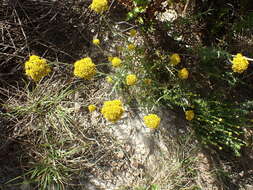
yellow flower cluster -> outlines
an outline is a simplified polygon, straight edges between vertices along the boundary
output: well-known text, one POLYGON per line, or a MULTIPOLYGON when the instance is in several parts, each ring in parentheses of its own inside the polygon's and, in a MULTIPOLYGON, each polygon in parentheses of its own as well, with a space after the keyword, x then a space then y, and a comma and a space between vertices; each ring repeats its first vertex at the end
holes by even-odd
POLYGON ((52 71, 47 63, 46 59, 44 59, 38 56, 34 55, 33 55, 31 56, 30 56, 28 61, 25 62, 25 73, 35 81, 38 81, 47 75, 52 71))
POLYGON ((100 45, 100 40, 98 39, 93 39, 93 44, 96 45, 100 45))
POLYGON ((156 114, 150 114, 146 116, 145 115, 143 119, 145 124, 148 128, 154 129, 158 127, 160 123, 160 119, 161 120, 156 114))
POLYGON ((181 62, 181 58, 180 58, 179 54, 175 53, 171 55, 170 58, 170 64, 174 66, 180 63, 181 62))
POLYGON ((85 58, 84 58, 75 62, 74 65, 74 74, 75 76, 89 80, 96 74, 96 65, 92 62, 91 58, 87 57, 85 58))
POLYGON ((189 73, 187 69, 185 68, 184 68, 178 71, 178 77, 181 79, 187 79, 189 75, 189 73))
POLYGON ((91 5, 90 6, 91 10, 92 10, 100 14, 101 13, 102 13, 108 9, 108 1, 106 0, 93 0, 91 5))
POLYGON ((88 108, 89 112, 92 112, 96 110, 96 106, 93 104, 89 105, 88 108))
POLYGON ((132 51, 133 50, 137 47, 135 45, 131 43, 132 44, 130 44, 127 46, 128 50, 132 51))
POLYGON ((117 57, 113 57, 111 60, 112 65, 113 67, 117 67, 121 66, 122 62, 122 60, 121 59, 117 57))
POLYGON ((185 114, 186 120, 190 121, 193 120, 195 115, 193 110, 187 110, 189 111, 185 111, 185 114))
POLYGON ((101 112, 103 115, 108 121, 115 122, 120 119, 120 118, 124 112, 123 105, 122 107, 122 102, 119 100, 114 100, 110 101, 105 101, 103 106, 101 112))
POLYGON ((136 36, 137 32, 135 29, 131 29, 130 32, 130 36, 132 37, 136 36))
POLYGON ((247 59, 245 59, 241 53, 239 53, 233 58, 232 63, 232 69, 234 72, 241 73, 245 71, 248 67, 249 63, 247 59))
POLYGON ((108 83, 113 83, 113 81, 112 77, 108 76, 107 75, 106 80, 108 83))
POLYGON ((129 74, 128 76, 127 74, 126 80, 126 84, 131 86, 132 85, 136 84, 137 80, 137 76, 133 74, 129 74))

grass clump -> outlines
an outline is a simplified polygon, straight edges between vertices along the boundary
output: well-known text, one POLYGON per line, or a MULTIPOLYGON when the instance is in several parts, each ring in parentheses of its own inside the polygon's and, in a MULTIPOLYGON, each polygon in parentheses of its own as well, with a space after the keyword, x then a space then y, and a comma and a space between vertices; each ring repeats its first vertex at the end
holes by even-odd
POLYGON ((9 127, 12 134, 10 134, 13 139, 19 140, 25 153, 21 158, 22 162, 27 163, 23 167, 24 174, 11 182, 17 182, 22 179, 27 179, 27 181, 35 187, 41 189, 49 189, 53 188, 60 189, 65 189, 69 186, 75 186, 74 179, 86 170, 88 171, 95 166, 97 167, 105 165, 109 161, 111 156, 113 156, 117 146, 109 133, 99 125, 98 121, 89 122, 90 118, 88 110, 89 102, 79 102, 79 99, 75 99, 78 91, 83 91, 87 95, 89 92, 87 87, 78 82, 69 82, 55 79, 53 74, 51 78, 39 83, 35 86, 28 84, 24 89, 20 89, 18 93, 10 98, 3 106, 7 113, 0 114, 4 117, 9 119, 10 123, 9 127), (77 109, 75 108, 76 104, 81 104, 77 109))

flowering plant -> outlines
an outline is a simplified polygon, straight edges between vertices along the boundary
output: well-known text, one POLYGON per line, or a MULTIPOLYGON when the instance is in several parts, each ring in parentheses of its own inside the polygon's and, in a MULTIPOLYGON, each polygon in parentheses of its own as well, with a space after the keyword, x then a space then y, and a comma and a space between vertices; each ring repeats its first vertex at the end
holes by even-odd
POLYGON ((113 123, 119 120, 124 112, 123 105, 122 107, 122 103, 121 101, 116 99, 116 100, 109 101, 105 101, 103 107, 102 106, 101 112, 105 118, 109 121, 113 122, 113 123))
POLYGON ((75 62, 74 65, 74 74, 75 76, 89 80, 96 74, 96 65, 93 63, 91 58, 87 57, 85 58, 84 58, 75 62))
POLYGON ((31 56, 30 56, 28 61, 25 62, 25 73, 35 81, 38 81, 47 75, 52 71, 47 63, 46 59, 44 59, 38 56, 34 55, 33 55, 31 56))

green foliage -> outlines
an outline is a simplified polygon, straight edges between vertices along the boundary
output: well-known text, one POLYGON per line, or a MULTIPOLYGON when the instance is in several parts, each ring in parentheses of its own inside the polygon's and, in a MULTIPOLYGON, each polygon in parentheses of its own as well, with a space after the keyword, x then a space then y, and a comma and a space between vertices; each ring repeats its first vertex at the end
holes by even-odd
MULTIPOLYGON (((169 64, 170 56, 173 52, 168 52, 162 51, 156 49, 152 50, 144 44, 136 47, 134 51, 130 51, 126 48, 122 52, 125 58, 124 66, 115 75, 121 75, 128 72, 133 73, 138 73, 139 84, 134 87, 126 87, 129 89, 121 92, 131 93, 138 103, 144 107, 151 109, 155 106, 165 105, 173 109, 194 110, 195 118, 189 124, 195 132, 196 136, 202 144, 214 147, 218 150, 232 151, 237 156, 239 156, 241 148, 247 144, 244 141, 244 130, 249 120, 247 115, 253 107, 244 101, 236 96, 236 89, 243 86, 250 89, 250 85, 243 81, 240 76, 232 72, 231 54, 219 47, 204 47, 200 46, 194 49, 186 49, 188 57, 182 56, 183 62, 175 66, 169 64), (178 77, 178 72, 182 67, 186 67, 190 72, 190 76, 188 80, 183 80, 178 77), (152 86, 142 85, 145 78, 150 78, 152 81, 152 86), (190 63, 185 63, 189 57, 192 57, 190 63), (249 107, 242 106, 246 104, 249 107), (132 60, 136 60, 134 64, 132 60)), ((119 81, 121 87, 125 88, 121 81, 125 79, 121 77, 119 81)))
POLYGON ((160 190, 159 185, 155 184, 152 184, 150 188, 150 190, 160 190))
POLYGON ((138 18, 137 20, 138 20, 140 24, 143 21, 140 15, 143 13, 145 13, 146 9, 148 5, 151 1, 152 0, 133 0, 134 6, 134 7, 129 13, 128 11, 127 20, 129 20, 133 19, 138 18))
POLYGON ((243 134, 243 128, 247 127, 247 120, 246 118, 247 110, 242 109, 242 107, 238 105, 227 103, 220 102, 216 101, 206 101, 202 99, 195 99, 194 102, 196 106, 196 118, 193 122, 193 126, 195 130, 197 136, 201 141, 202 143, 206 144, 210 144, 215 146, 221 150, 224 149, 229 149, 233 151, 237 157, 240 155, 240 150, 242 146, 246 145, 243 139, 242 140, 243 134))
POLYGON ((251 12, 250 12, 245 15, 239 18, 241 19, 233 25, 235 26, 232 28, 237 32, 252 32, 253 24, 253 13, 251 12))
POLYGON ((44 146, 44 151, 47 150, 46 157, 41 159, 43 160, 37 162, 37 161, 33 164, 33 168, 28 171, 28 172, 24 174, 26 178, 30 178, 30 183, 34 183, 37 184, 38 188, 42 190, 47 190, 54 188, 58 190, 64 190, 65 188, 65 183, 67 182, 68 176, 71 170, 62 163, 63 159, 67 159, 67 157, 69 153, 54 149, 55 148, 51 145, 49 144, 44 146))

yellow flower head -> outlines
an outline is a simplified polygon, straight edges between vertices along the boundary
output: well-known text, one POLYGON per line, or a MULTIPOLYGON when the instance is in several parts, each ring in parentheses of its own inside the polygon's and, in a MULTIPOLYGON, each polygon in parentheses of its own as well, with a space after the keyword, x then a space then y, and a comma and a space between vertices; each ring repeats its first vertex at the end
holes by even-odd
POLYGON ((88 108, 89 112, 92 112, 96 110, 96 106, 93 104, 89 105, 88 108))
POLYGON ((161 119, 155 114, 150 114, 146 116, 144 116, 143 120, 144 118, 144 122, 147 127, 153 129, 157 128, 159 126, 160 122, 161 119))
POLYGON ((84 58, 75 62, 74 65, 74 74, 75 76, 89 80, 96 74, 96 65, 92 62, 91 58, 87 57, 85 58, 84 58))
POLYGON ((241 53, 239 53, 233 58, 232 63, 232 68, 233 72, 241 73, 245 71, 248 67, 249 63, 247 59, 245 59, 241 53))
POLYGON ((130 36, 132 37, 136 36, 137 32, 135 29, 131 29, 130 32, 130 36))
POLYGON ((31 56, 30 56, 28 61, 25 62, 25 73, 35 81, 38 81, 47 75, 52 71, 47 63, 46 59, 44 59, 38 56, 34 55, 33 55, 31 56))
POLYGON ((179 54, 175 53, 171 55, 170 58, 170 64, 174 66, 180 63, 181 62, 181 58, 180 58, 179 54))
POLYGON ((92 10, 100 14, 101 13, 102 13, 108 9, 108 1, 106 0, 93 0, 91 5, 90 6, 91 10, 92 10))
POLYGON ((111 61, 113 67, 117 67, 121 66, 122 60, 121 59, 117 57, 113 57, 111 61))
POLYGON ((95 45, 99 45, 100 44, 100 40, 98 39, 93 39, 93 44, 95 45))
POLYGON ((122 115, 124 112, 123 105, 122 107, 122 102, 119 100, 114 100, 110 101, 105 101, 103 106, 101 112, 103 115, 108 121, 115 122, 120 119, 122 115))
POLYGON ((127 46, 128 50, 133 50, 137 47, 135 45, 131 43, 132 44, 130 44, 127 46))
POLYGON ((178 71, 178 77, 181 79, 187 79, 189 75, 189 73, 187 69, 185 68, 184 68, 178 71))
POLYGON ((187 110, 189 111, 185 111, 185 114, 186 120, 190 121, 194 118, 194 114, 195 115, 193 110, 187 110))
POLYGON ((108 83, 113 83, 113 81, 112 77, 108 76, 107 75, 106 80, 108 83))
POLYGON ((129 74, 128 76, 127 74, 126 80, 126 84, 131 86, 132 85, 136 84, 137 80, 137 76, 133 74, 129 74))

